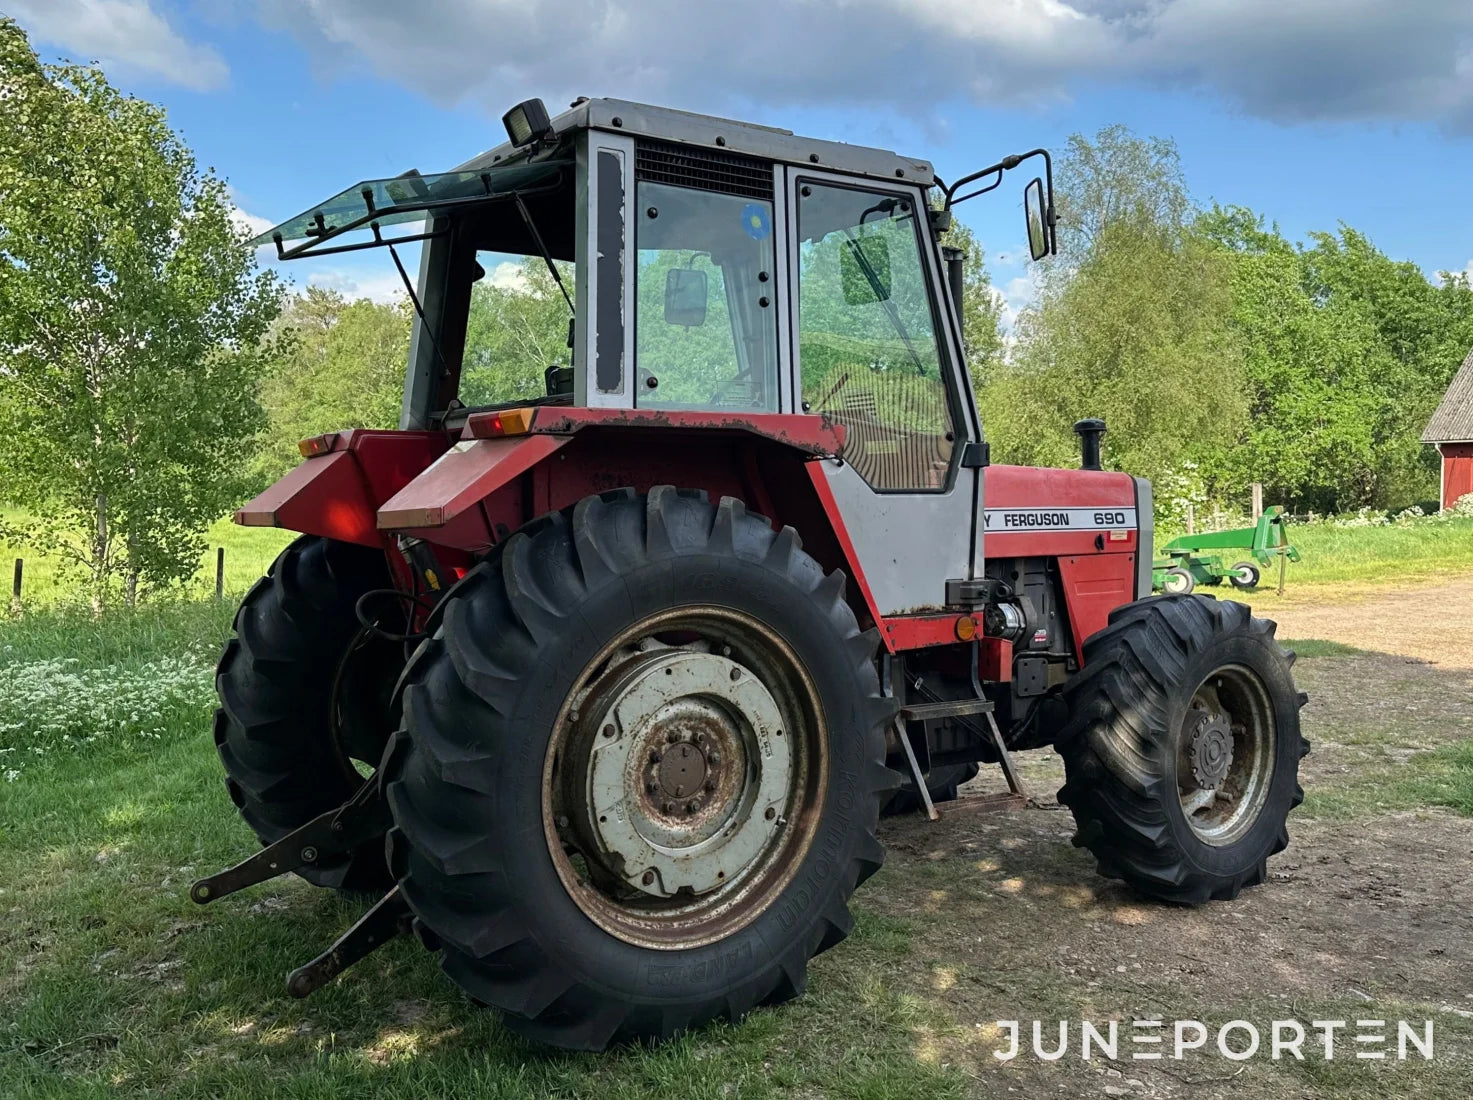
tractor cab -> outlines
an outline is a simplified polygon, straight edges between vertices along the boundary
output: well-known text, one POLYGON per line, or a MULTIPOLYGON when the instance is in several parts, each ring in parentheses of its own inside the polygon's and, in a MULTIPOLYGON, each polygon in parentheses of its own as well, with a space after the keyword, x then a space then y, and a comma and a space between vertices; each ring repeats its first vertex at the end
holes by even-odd
MULTIPOLYGON (((582 100, 553 120, 535 99, 506 114, 509 141, 446 173, 364 181, 256 238, 286 260, 379 246, 389 248, 417 312, 400 428, 452 426, 472 409, 548 405, 624 409, 727 411, 739 414, 826 413, 849 427, 851 458, 878 490, 940 489, 948 482, 960 442, 981 439, 962 363, 959 327, 938 242, 961 195, 937 181, 929 164, 885 151, 798 137, 787 131, 618 101, 582 100), (566 309, 566 341, 532 340, 497 361, 469 320, 478 288, 526 281, 530 270, 544 283, 550 313, 566 309), (420 246, 419 278, 412 285, 399 254, 406 244, 420 246)), ((1038 178, 1027 190, 1035 255, 1052 251, 1051 188, 1038 178)), ((972 195, 998 186, 1003 172, 1042 151, 996 165, 960 183, 984 182, 972 195)))

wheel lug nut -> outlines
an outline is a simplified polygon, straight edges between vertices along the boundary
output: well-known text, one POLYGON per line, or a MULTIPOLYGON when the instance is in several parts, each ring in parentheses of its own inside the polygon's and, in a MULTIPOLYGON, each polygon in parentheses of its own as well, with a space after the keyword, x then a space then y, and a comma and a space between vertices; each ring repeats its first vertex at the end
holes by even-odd
POLYGON ((674 812, 675 808, 675 804, 670 801, 666 801, 661 805, 662 812, 669 814, 674 812))
POLYGON ((603 728, 602 733, 605 738, 612 738, 615 734, 616 730, 612 724, 606 724, 603 728))
POLYGON ((652 780, 645 783, 645 789, 648 794, 655 794, 658 790, 658 784, 652 780))
POLYGON ((652 871, 646 871, 643 875, 641 880, 644 885, 649 885, 653 884, 655 876, 652 871))
POLYGON ((773 820, 776 815, 776 810, 772 807, 768 807, 765 812, 764 816, 766 820, 773 820))
POLYGON ((721 764, 721 757, 719 752, 713 751, 707 754, 707 763, 714 766, 721 764))
POLYGON ((661 753, 657 750, 651 750, 649 755, 650 763, 653 764, 659 764, 662 758, 661 753))
POLYGON ((687 814, 694 814, 699 808, 699 802, 692 800, 687 802, 685 807, 687 814))
POLYGON ((672 731, 667 734, 666 739, 668 743, 674 744, 680 741, 681 737, 678 731, 672 731))
POLYGON ((560 830, 568 827, 570 823, 570 819, 565 815, 559 815, 556 819, 556 825, 560 830))
POLYGON ((704 786, 704 790, 707 792, 714 792, 716 789, 716 783, 713 781, 708 781, 704 786))
POLYGON ((730 678, 732 681, 736 681, 740 679, 741 675, 740 669, 733 667, 730 672, 730 678))

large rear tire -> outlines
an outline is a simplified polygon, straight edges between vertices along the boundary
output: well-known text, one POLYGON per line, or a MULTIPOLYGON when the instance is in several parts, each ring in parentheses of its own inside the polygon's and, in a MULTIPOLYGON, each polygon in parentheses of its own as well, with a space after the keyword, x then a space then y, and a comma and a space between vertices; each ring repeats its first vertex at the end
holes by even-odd
POLYGON ((1078 829, 1074 842, 1095 854, 1102 874, 1122 879, 1141 892, 1171 902, 1194 904, 1235 897, 1242 888, 1264 882, 1267 858, 1288 846, 1287 815, 1304 797, 1297 781, 1298 762, 1309 750, 1299 731, 1299 710, 1305 698, 1296 691, 1291 672, 1293 654, 1275 644, 1273 622, 1253 618, 1247 606, 1203 596, 1165 596, 1126 605, 1112 613, 1108 626, 1085 642, 1083 671, 1065 688, 1072 714, 1056 746, 1064 760, 1067 781, 1057 797, 1072 810, 1078 829))
MULTIPOLYGON (((354 606, 363 593, 391 585, 384 552, 307 535, 288 546, 242 601, 217 669, 216 686, 220 701, 214 720, 214 738, 224 767, 228 794, 263 845, 270 844, 350 798, 375 766, 396 720, 388 697, 403 662, 402 646, 363 634, 354 606)), ((391 885, 380 842, 370 842, 347 854, 306 864, 298 873, 312 883, 360 894, 391 885)))
POLYGON ((402 724, 384 764, 394 823, 388 845, 391 866, 428 942, 443 945, 442 967, 471 997, 503 1010, 512 1029, 553 1046, 591 1051, 622 1040, 659 1040, 713 1018, 735 1018, 803 991, 808 958, 844 939, 852 924, 846 900, 884 859, 875 831, 879 803, 896 785, 884 762, 884 727, 895 707, 881 696, 874 661, 877 635, 857 628, 838 572, 825 575, 789 527, 777 532, 735 500, 659 487, 643 498, 627 490, 603 494, 531 523, 467 576, 442 602, 433 633, 406 675, 402 724))

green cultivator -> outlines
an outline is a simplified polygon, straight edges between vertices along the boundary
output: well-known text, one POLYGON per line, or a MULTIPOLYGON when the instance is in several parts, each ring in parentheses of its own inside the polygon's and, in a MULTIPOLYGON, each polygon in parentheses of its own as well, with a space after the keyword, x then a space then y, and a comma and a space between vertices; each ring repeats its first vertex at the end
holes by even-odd
POLYGON ((1266 509, 1255 526, 1179 537, 1164 546, 1165 556, 1155 559, 1153 566, 1153 589, 1171 594, 1191 593, 1197 584, 1219 585, 1225 580, 1238 589, 1252 589, 1259 583, 1262 570, 1270 567, 1275 560, 1299 562, 1299 553, 1288 541, 1283 507, 1273 506, 1266 509), (1224 563, 1235 555, 1227 551, 1247 551, 1250 560, 1240 560, 1229 566, 1224 563))

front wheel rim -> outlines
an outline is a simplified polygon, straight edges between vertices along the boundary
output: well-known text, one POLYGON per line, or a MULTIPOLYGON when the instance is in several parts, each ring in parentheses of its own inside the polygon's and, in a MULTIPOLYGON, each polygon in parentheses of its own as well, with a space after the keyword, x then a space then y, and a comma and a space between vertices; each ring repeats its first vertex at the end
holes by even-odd
POLYGON ((600 927, 628 943, 660 949, 687 948, 725 938, 754 921, 781 893, 799 867, 820 821, 825 786, 827 733, 808 673, 788 644, 756 619, 730 608, 696 607, 651 616, 623 632, 589 664, 559 715, 545 761, 542 805, 545 835, 561 880, 578 907, 600 927))
POLYGON ((1278 735, 1270 697, 1259 676, 1244 666, 1230 664, 1215 671, 1198 684, 1179 728, 1177 760, 1177 787, 1182 812, 1193 835, 1210 846, 1225 847, 1241 839, 1258 819, 1269 797, 1274 775, 1278 735))

